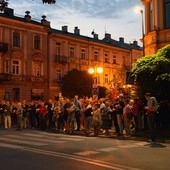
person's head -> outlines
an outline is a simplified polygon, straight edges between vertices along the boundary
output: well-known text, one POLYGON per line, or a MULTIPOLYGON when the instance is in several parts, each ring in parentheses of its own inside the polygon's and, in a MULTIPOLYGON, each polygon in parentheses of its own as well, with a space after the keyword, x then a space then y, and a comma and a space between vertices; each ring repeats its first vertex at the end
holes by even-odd
POLYGON ((145 93, 145 98, 148 100, 151 96, 151 94, 149 93, 145 93))
POLYGON ((127 99, 124 101, 125 105, 129 104, 129 99, 127 99))
POLYGON ((75 95, 74 98, 76 100, 78 100, 78 95, 75 95))

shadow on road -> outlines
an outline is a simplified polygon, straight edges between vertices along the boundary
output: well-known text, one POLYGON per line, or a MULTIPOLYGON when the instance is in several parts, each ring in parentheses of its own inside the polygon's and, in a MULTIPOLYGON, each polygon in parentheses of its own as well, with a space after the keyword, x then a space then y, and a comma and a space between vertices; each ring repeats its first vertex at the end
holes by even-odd
POLYGON ((144 144, 144 146, 147 146, 151 148, 163 148, 168 147, 166 145, 159 143, 146 143, 148 144, 144 144))

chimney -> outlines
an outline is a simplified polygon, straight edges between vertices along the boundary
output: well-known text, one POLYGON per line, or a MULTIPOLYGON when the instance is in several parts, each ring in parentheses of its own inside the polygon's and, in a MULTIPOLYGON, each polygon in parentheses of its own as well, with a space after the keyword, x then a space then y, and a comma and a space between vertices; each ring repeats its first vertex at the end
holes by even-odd
POLYGON ((74 32, 74 34, 79 35, 80 35, 80 29, 77 28, 79 27, 75 27, 74 32))
POLYGON ((68 26, 62 26, 62 31, 64 32, 68 32, 68 26))
POLYGON ((94 33, 93 37, 95 38, 93 39, 98 39, 98 34, 94 33))
POLYGON ((31 16, 29 15, 30 13, 30 11, 27 11, 25 12, 26 14, 24 18, 26 19, 24 20, 31 21, 31 16))
POLYGON ((135 39, 133 42, 134 47, 137 47, 138 45, 138 43, 135 39))
POLYGON ((46 20, 46 16, 44 15, 43 15, 41 20, 41 24, 45 26, 50 27, 50 22, 46 20))
POLYGON ((111 40, 111 34, 107 33, 105 33, 105 37, 107 40, 111 40))
POLYGON ((124 38, 123 37, 119 37, 119 42, 124 43, 124 38))
POLYGON ((111 43, 111 34, 105 33, 105 42, 107 43, 111 43))
POLYGON ((5 8, 4 11, 4 15, 9 17, 13 17, 14 15, 14 10, 10 8, 5 8))

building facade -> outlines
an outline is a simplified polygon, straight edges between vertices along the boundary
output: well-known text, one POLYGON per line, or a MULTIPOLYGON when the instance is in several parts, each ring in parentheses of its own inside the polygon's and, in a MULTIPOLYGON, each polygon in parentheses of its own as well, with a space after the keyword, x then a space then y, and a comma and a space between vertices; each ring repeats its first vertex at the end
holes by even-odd
POLYGON ((170 44, 170 0, 141 0, 143 3, 145 10, 145 36, 144 40, 145 48, 145 53, 146 55, 150 54, 154 54, 158 51, 157 50, 168 44, 170 44))
POLYGON ((14 16, 14 10, 6 7, 4 13, 0 13, 0 99, 13 100, 17 100, 46 99, 50 98, 54 99, 54 97, 60 93, 60 85, 61 77, 65 75, 70 70, 74 69, 83 70, 87 70, 91 67, 103 67, 103 73, 97 76, 97 84, 103 86, 110 88, 111 84, 118 84, 123 87, 126 82, 126 75, 130 70, 135 61, 142 56, 142 49, 135 40, 131 45, 124 42, 124 38, 120 37, 119 42, 111 38, 111 34, 105 33, 105 36, 102 40, 98 39, 98 35, 94 33, 93 37, 88 37, 81 35, 78 27, 75 26, 74 33, 68 32, 67 26, 62 26, 61 30, 57 30, 50 27, 50 22, 46 20, 46 16, 42 16, 42 20, 39 22, 33 20, 28 10, 23 18, 14 16))

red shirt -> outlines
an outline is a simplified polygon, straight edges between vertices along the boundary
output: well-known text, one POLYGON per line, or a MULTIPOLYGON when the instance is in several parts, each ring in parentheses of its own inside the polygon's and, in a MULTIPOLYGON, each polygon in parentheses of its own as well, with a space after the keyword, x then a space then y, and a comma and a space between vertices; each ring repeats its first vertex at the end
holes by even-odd
POLYGON ((46 106, 42 106, 38 109, 40 110, 38 111, 40 116, 43 116, 47 114, 47 110, 48 111, 46 106))

